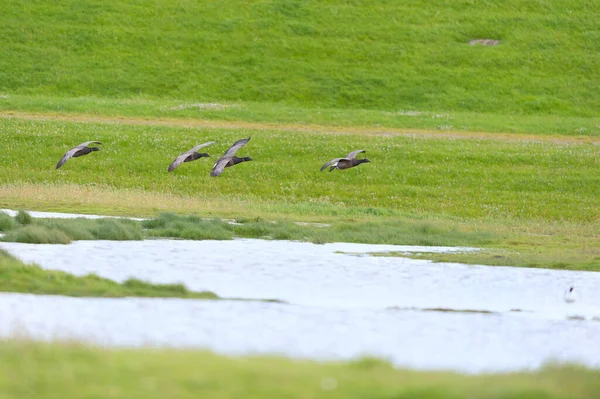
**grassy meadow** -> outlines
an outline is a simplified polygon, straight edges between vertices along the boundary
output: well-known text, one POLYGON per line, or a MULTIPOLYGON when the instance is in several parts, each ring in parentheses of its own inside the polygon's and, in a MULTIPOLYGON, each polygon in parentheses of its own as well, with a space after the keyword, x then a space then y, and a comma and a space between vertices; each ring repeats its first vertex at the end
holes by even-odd
MULTIPOLYGON (((11 186, 40 185, 40 196, 46 187, 72 186, 75 192, 64 191, 64 202, 74 202, 79 195, 93 195, 108 190, 130 190, 176 197, 192 197, 199 202, 198 210, 219 215, 219 208, 240 207, 252 212, 252 202, 258 209, 273 207, 273 213, 286 213, 292 216, 355 216, 436 215, 460 218, 504 218, 527 221, 536 220, 587 223, 597 221, 599 200, 596 189, 600 184, 598 147, 590 144, 568 145, 546 142, 435 138, 376 135, 305 133, 239 129, 235 131, 158 126, 146 126, 0 119, 0 127, 6 134, 0 139, 4 152, 0 162, 0 182, 8 193, 11 186), (210 178, 212 163, 234 142, 241 137, 251 137, 250 142, 238 152, 238 156, 251 156, 254 160, 225 170, 221 178, 210 178), (319 168, 328 160, 362 148, 372 162, 346 171, 320 172, 319 168), (218 143, 204 149, 212 157, 184 164, 170 174, 166 168, 179 154, 200 143, 214 140, 218 143), (89 139, 102 141, 101 151, 70 160, 59 170, 53 169, 56 163, 69 148, 89 139)), ((133 214, 152 212, 151 204, 121 204, 139 210, 133 214)))
MULTIPOLYGON (((31 220, 24 212, 15 218, 0 214, 0 228, 6 241, 62 243, 86 239, 127 240, 160 237, 198 239, 243 237, 401 244, 479 246, 477 253, 412 255, 440 261, 600 271, 600 96, 596 95, 600 74, 600 2, 587 0, 390 1, 226 0, 221 2, 152 0, 2 1, 0 20, 0 208, 151 217, 148 221, 31 220), (253 138, 237 154, 254 160, 225 170, 219 178, 209 177, 212 164, 236 139, 253 138), (346 171, 318 172, 322 164, 360 148, 372 162, 346 171), (206 141, 218 141, 204 150, 211 155, 167 173, 167 167, 178 154, 206 141), (101 151, 70 160, 58 171, 54 166, 67 150, 88 139, 102 141, 101 151), (468 45, 471 39, 500 39, 498 46, 468 45), (206 218, 236 219, 236 225, 206 218), (300 225, 295 222, 320 222, 328 226, 300 225)), ((471 376, 454 373, 396 370, 382 360, 366 359, 342 363, 320 363, 269 357, 230 358, 203 352, 168 350, 110 350, 65 343, 44 344, 12 339, 0 342, 0 397, 199 397, 229 397, 512 398, 593 398, 600 390, 598 371, 572 366, 548 366, 534 372, 471 376)), ((216 299, 216 294, 191 292, 182 285, 157 285, 131 280, 121 284, 92 275, 81 277, 24 264, 0 250, 0 291, 103 297, 144 296, 216 299)))
MULTIPOLYGON (((292 221, 326 222, 335 226, 330 229, 305 228, 279 229, 275 237, 324 242, 338 239, 356 242, 433 245, 469 245, 508 250, 510 256, 474 254, 460 258, 471 263, 505 264, 525 266, 573 268, 596 270, 600 265, 598 238, 600 163, 598 145, 548 140, 503 140, 476 138, 272 130, 205 128, 149 124, 145 125, 4 118, 0 122, 4 155, 0 160, 0 207, 139 216, 153 216, 164 211, 210 217, 275 220, 285 223, 292 221), (212 164, 233 142, 242 137, 253 137, 237 155, 253 157, 253 161, 229 168, 218 179, 209 176, 212 164), (346 171, 320 172, 319 168, 325 161, 362 147, 372 162, 346 171), (183 164, 171 174, 166 168, 176 156, 197 144, 214 140, 218 142, 205 149, 212 157, 183 164), (53 167, 69 147, 90 139, 102 141, 101 151, 70 160, 58 171, 53 167)), ((251 228, 235 230, 212 223, 211 234, 197 227, 187 237, 219 238, 255 235, 251 228)), ((172 230, 157 235, 185 238, 182 228, 177 235, 172 230)), ((76 233, 71 239, 99 238, 101 234, 83 235, 76 233)), ((269 235, 275 229, 264 225, 257 230, 269 235)), ((19 230, 12 233, 28 236, 36 232, 19 230)), ((131 233, 126 239, 139 239, 140 231, 131 233)))
POLYGON ((580 367, 549 365, 538 371, 491 375, 462 375, 457 373, 397 370, 385 361, 367 358, 346 362, 330 362, 296 361, 275 357, 249 357, 233 358, 200 351, 158 350, 146 349, 108 350, 76 343, 34 343, 21 339, 0 342, 0 390, 6 399, 23 397, 54 398, 59 391, 62 398, 94 398, 100 397, 123 398, 162 398, 166 397, 191 398, 206 396, 213 398, 276 398, 289 397, 318 398, 454 398, 477 397, 512 398, 595 398, 600 387, 599 371, 580 367))
POLYGON ((90 0, 82 2, 5 0, 0 18, 0 72, 0 90, 6 94, 70 97, 93 96, 109 98, 166 98, 179 100, 272 103, 279 103, 299 108, 330 108, 388 110, 447 111, 580 117, 597 117, 600 100, 595 94, 600 75, 600 42, 597 29, 600 4, 587 0, 528 1, 524 0, 444 1, 434 5, 424 0, 407 3, 391 1, 336 1, 324 3, 305 0, 225 1, 218 4, 206 1, 173 3, 167 0, 90 0), (469 39, 501 39, 496 47, 468 46, 469 39))
MULTIPOLYGON (((8 0, 2 5, 0 41, 0 206, 14 208, 153 217, 164 211, 186 215, 279 221, 279 227, 261 225, 234 230, 214 222, 210 234, 197 225, 185 227, 189 237, 226 237, 265 233, 322 242, 338 238, 362 242, 476 244, 485 250, 478 254, 440 255, 439 260, 596 270, 600 267, 599 223, 600 151, 600 100, 593 90, 600 79, 597 22, 600 18, 600 4, 586 0, 536 1, 513 0, 425 2, 355 1, 314 2, 306 0, 225 1, 220 3, 135 0, 66 2, 8 0), (253 138, 239 153, 255 160, 229 169, 217 180, 207 176, 212 163, 232 143, 243 136, 253 138), (340 173, 318 172, 323 162, 363 147, 371 163, 340 173), (165 168, 179 153, 209 139, 219 141, 207 149, 212 158, 185 164, 169 175, 165 168), (71 161, 57 171, 53 167, 69 147, 90 139, 103 141, 102 151, 71 161), (300 231, 291 221, 327 222, 333 227, 319 231, 300 231), (468 45, 471 39, 500 39, 498 46, 468 45)), ((48 229, 55 231, 52 241, 82 239, 94 233, 65 233, 67 229, 34 226, 17 228, 8 239, 42 240, 48 229)), ((152 234, 182 235, 175 227, 152 234)))

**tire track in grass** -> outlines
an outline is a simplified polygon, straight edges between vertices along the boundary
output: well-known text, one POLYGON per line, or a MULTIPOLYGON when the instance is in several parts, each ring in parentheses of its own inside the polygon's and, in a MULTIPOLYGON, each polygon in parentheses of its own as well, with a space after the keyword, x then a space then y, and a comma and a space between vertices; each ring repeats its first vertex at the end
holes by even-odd
POLYGON ((359 134, 375 136, 407 136, 416 138, 481 139, 505 141, 512 141, 545 142, 566 145, 587 144, 600 145, 600 140, 591 137, 583 136, 578 137, 557 135, 553 136, 509 133, 497 133, 450 131, 434 131, 418 129, 409 129, 336 126, 312 124, 267 123, 240 121, 211 120, 195 119, 120 117, 101 116, 84 114, 37 113, 31 112, 9 111, 0 111, 0 118, 9 118, 38 121, 59 121, 83 123, 97 123, 154 126, 166 126, 190 128, 230 129, 271 130, 327 134, 359 134))

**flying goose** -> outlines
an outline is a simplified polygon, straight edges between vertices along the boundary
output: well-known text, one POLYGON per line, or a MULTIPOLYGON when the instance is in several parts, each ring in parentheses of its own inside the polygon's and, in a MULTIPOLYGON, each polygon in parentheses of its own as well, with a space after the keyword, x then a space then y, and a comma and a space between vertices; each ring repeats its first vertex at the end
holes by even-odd
POLYGON ((88 147, 89 144, 102 144, 97 141, 87 141, 73 148, 66 152, 56 166, 56 169, 60 168, 63 164, 67 162, 70 158, 83 156, 95 151, 99 151, 100 149, 96 147, 88 147))
POLYGON ((172 171, 180 165, 181 163, 194 161, 202 157, 209 157, 210 155, 206 153, 202 153, 196 152, 200 149, 215 143, 214 140, 213 142, 209 142, 196 146, 190 150, 187 151, 178 156, 168 167, 168 172, 172 171))
POLYGON ((351 152, 344 158, 336 158, 328 162, 321 167, 320 171, 325 170, 330 165, 330 172, 335 169, 339 169, 341 170, 351 168, 356 166, 362 163, 371 162, 367 159, 356 159, 356 156, 361 153, 365 153, 365 150, 357 150, 352 152, 351 152))
POLYGON ((210 175, 214 177, 219 176, 223 172, 224 168, 233 166, 239 163, 253 160, 249 157, 240 158, 234 155, 234 154, 250 140, 250 138, 245 139, 241 139, 234 143, 214 165, 210 175))

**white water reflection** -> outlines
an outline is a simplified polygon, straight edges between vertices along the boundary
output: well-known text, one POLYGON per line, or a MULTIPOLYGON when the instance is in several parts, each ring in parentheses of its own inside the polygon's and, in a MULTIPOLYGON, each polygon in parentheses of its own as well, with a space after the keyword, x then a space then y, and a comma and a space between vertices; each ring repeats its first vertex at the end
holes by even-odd
POLYGON ((59 269, 78 275, 92 273, 121 282, 131 277, 158 283, 181 282, 194 291, 210 290, 224 297, 234 297, 278 299, 300 305, 352 308, 375 308, 398 307, 470 309, 506 312, 515 309, 537 313, 547 318, 564 318, 569 315, 600 316, 600 273, 502 267, 472 266, 393 257, 352 256, 335 252, 418 251, 444 251, 457 250, 452 248, 354 244, 331 244, 319 245, 298 242, 240 239, 231 241, 148 240, 144 241, 78 241, 68 245, 44 245, 13 243, 0 243, 0 248, 4 248, 26 262, 34 262, 47 269, 59 269), (578 296, 577 302, 567 305, 563 300, 564 289, 574 285, 578 296))
POLYGON ((549 359, 577 362, 600 367, 600 322, 536 319, 519 313, 511 316, 477 314, 400 311, 385 309, 336 309, 257 302, 184 300, 176 299, 88 299, 12 294, 0 294, 0 335, 9 335, 23 330, 38 339, 75 338, 111 346, 138 346, 142 345, 207 348, 226 354, 276 354, 317 359, 347 359, 368 355, 389 359, 397 366, 421 369, 451 369, 469 372, 495 371, 536 368, 549 359))

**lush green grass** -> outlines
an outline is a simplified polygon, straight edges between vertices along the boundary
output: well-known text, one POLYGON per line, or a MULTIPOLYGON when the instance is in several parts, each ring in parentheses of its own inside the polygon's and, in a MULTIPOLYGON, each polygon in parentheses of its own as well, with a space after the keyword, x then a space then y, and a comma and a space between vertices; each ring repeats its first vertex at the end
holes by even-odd
POLYGON ((375 4, 363 1, 318 2, 299 0, 173 2, 166 0, 138 0, 69 2, 4 0, 0 22, 0 90, 6 93, 53 95, 59 96, 158 97, 199 101, 251 101, 326 108, 413 109, 424 111, 459 111, 576 116, 596 116, 600 101, 594 90, 600 78, 600 42, 596 24, 600 17, 600 3, 587 0, 528 1, 524 0, 460 1, 429 2, 424 0, 408 2, 382 1, 375 4), (469 46, 467 42, 474 38, 502 39, 501 45, 494 47, 469 46))
POLYGON ((549 115, 521 115, 452 111, 421 111, 398 109, 391 111, 333 108, 301 108, 279 104, 242 102, 228 103, 200 103, 180 100, 160 99, 111 99, 96 97, 83 97, 71 98, 40 96, 6 95, 2 97, 0 92, 0 117, 18 117, 35 119, 39 118, 90 121, 101 121, 137 124, 163 124, 197 126, 220 126, 224 128, 246 128, 250 129, 273 128, 274 123, 278 129, 293 131, 325 131, 367 133, 456 135, 460 132, 470 132, 485 137, 498 136, 502 133, 510 134, 509 138, 522 134, 537 135, 530 139, 539 140, 549 138, 563 141, 572 138, 581 141, 597 141, 600 136, 600 117, 576 117, 549 115))
MULTIPOLYGON (((340 240, 410 244, 474 245, 507 250, 523 260, 516 261, 514 257, 497 258, 499 263, 597 269, 600 199, 596 191, 600 184, 600 158, 598 145, 512 140, 460 139, 444 137, 420 137, 238 129, 234 130, 187 128, 179 126, 131 125, 0 119, 4 152, 0 162, 0 203, 2 207, 128 215, 155 216, 157 211, 174 211, 203 216, 259 218, 281 221, 284 229, 268 228, 273 237, 311 240, 317 242, 340 240), (180 153, 198 143, 216 139, 219 143, 207 148, 214 161, 236 139, 249 136, 253 139, 239 152, 255 160, 229 169, 219 178, 209 177, 212 161, 203 159, 183 165, 171 174, 166 172, 167 165, 180 153), (318 172, 326 160, 362 147, 372 162, 343 172, 318 172), (102 150, 81 158, 72 159, 59 170, 54 169, 55 163, 70 146, 92 139, 103 141, 102 150), (330 230, 306 229, 284 222, 290 220, 330 222, 335 226, 330 230)), ((227 238, 233 235, 250 236, 264 232, 264 224, 254 231, 234 230, 217 223, 208 231, 197 228, 156 232, 168 236, 194 238, 227 238)), ((58 221, 46 228, 61 231, 73 239, 102 238, 85 233, 70 235, 58 221)))
POLYGON ((477 376, 446 372, 422 372, 393 369, 387 362, 368 358, 347 362, 333 362, 295 361, 274 357, 252 357, 232 358, 199 351, 135 349, 107 350, 75 343, 33 343, 23 339, 0 342, 0 394, 5 398, 97 398, 101 397, 124 398, 260 398, 486 398, 595 398, 600 388, 600 372, 576 366, 547 366, 538 371, 477 376))
POLYGON ((218 210, 233 203, 245 202, 257 207, 278 204, 290 206, 290 214, 339 215, 355 216, 434 215, 464 218, 506 218, 522 221, 548 220, 590 223, 598 220, 600 200, 596 190, 600 185, 598 146, 592 145, 565 145, 548 142, 525 142, 384 136, 313 134, 273 131, 252 131, 243 129, 233 132, 216 129, 193 129, 153 126, 44 122, 0 119, 0 128, 3 132, 3 156, 0 160, 0 185, 57 185, 74 184, 74 192, 64 192, 61 201, 73 203, 84 186, 92 188, 90 195, 94 196, 94 189, 115 188, 193 197, 208 205, 203 210, 218 210), (165 169, 177 155, 198 143, 217 139, 218 143, 206 149, 214 161, 237 139, 249 136, 253 138, 237 155, 250 156, 255 160, 227 169, 219 179, 209 177, 212 161, 204 159, 183 165, 169 175, 165 169), (318 172, 322 163, 358 148, 367 149, 366 155, 372 162, 340 173, 318 172), (80 158, 71 159, 59 170, 54 169, 55 162, 72 146, 91 139, 103 142, 102 150, 80 158))
POLYGON ((92 274, 80 277, 60 271, 45 270, 36 265, 26 265, 0 249, 0 292, 12 292, 51 295, 59 295, 79 297, 168 297, 206 299, 219 299, 213 292, 191 292, 183 284, 153 284, 134 279, 129 279, 121 284, 92 274))

